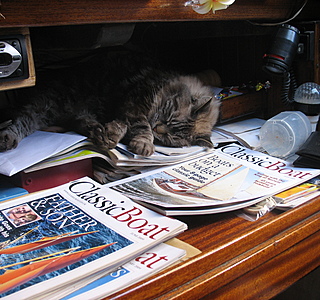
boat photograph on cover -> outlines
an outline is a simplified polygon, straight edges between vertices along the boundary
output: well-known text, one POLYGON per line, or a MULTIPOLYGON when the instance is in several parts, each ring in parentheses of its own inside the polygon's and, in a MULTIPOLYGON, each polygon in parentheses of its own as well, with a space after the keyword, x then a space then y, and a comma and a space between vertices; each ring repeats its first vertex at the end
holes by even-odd
MULTIPOLYGON (((11 227, 10 231, 6 231, 7 238, 0 236, 0 258, 1 262, 0 273, 0 293, 1 297, 8 295, 36 283, 49 279, 85 264, 96 259, 116 251, 132 243, 131 241, 118 234, 101 223, 91 220, 94 226, 88 225, 96 230, 86 232, 78 225, 66 217, 62 217, 61 210, 55 212, 52 206, 48 203, 44 206, 42 205, 40 212, 45 216, 31 222, 24 220, 37 213, 28 203, 2 211, 0 218, 8 229, 11 227), (16 222, 20 219, 24 222, 24 226, 16 222), (21 208, 24 208, 24 217, 23 215, 21 208), (57 235, 57 227, 52 225, 57 225, 59 233, 57 235), (12 215, 18 217, 14 219, 12 215)), ((66 201, 63 204, 66 212, 66 201)), ((83 221, 86 215, 81 215, 83 221)))
POLYGON ((103 187, 89 178, 85 178, 55 188, 2 203, 0 209, 0 298, 6 299, 32 299, 45 296, 78 280, 88 278, 93 274, 102 270, 113 270, 134 257, 138 254, 186 229, 185 224, 179 221, 171 220, 154 212, 139 206, 124 196, 103 187), (118 213, 108 214, 112 210, 118 213), (135 215, 139 215, 139 219, 134 219, 135 215), (91 192, 83 192, 89 188, 91 192), (131 223, 128 225, 129 218, 131 223))

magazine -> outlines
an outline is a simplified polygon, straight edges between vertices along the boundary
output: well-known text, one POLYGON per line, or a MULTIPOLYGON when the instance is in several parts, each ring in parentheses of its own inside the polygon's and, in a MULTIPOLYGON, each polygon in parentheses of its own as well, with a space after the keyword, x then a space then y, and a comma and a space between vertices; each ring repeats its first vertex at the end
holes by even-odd
POLYGON ((229 144, 191 161, 149 173, 147 176, 138 176, 109 184, 113 189, 119 191, 132 199, 157 207, 162 207, 166 209, 185 209, 187 214, 193 214, 195 209, 201 209, 208 213, 208 209, 221 208, 225 211, 239 208, 239 205, 251 205, 265 198, 306 181, 320 174, 320 170, 294 167, 289 162, 234 144, 229 144))
POLYGON ((101 153, 92 150, 86 149, 80 149, 76 150, 73 150, 65 154, 61 154, 58 156, 51 157, 24 170, 25 173, 28 173, 44 169, 51 167, 62 165, 72 162, 80 161, 80 160, 96 158, 100 158, 106 161, 111 164, 112 162, 109 158, 101 153))
POLYGON ((141 156, 128 151, 126 145, 119 143, 116 148, 105 151, 103 151, 97 147, 91 142, 87 140, 83 140, 56 154, 29 167, 23 171, 27 173, 80 160, 91 158, 96 159, 100 159, 115 169, 125 171, 143 167, 165 165, 170 165, 192 159, 208 151, 204 147, 196 146, 176 148, 172 147, 155 146, 156 152, 152 155, 148 157, 141 156))
POLYGON ((137 282, 158 272, 181 259, 186 254, 186 250, 162 243, 138 256, 112 272, 102 272, 94 275, 85 281, 93 281, 87 285, 85 282, 78 282, 74 285, 70 285, 65 289, 53 295, 46 295, 46 300, 55 299, 65 300, 69 299, 76 300, 100 299, 108 296, 137 282))
POLYGON ((287 190, 275 195, 274 198, 277 202, 277 208, 282 210, 286 210, 295 207, 304 203, 320 195, 320 177, 318 176, 311 179, 306 182, 287 190))
POLYGON ((82 141, 87 137, 73 133, 57 133, 41 131, 37 131, 22 140, 18 145, 16 149, 0 153, 0 174, 11 176, 37 163, 62 151, 82 141))
POLYGON ((211 139, 214 144, 220 144, 230 142, 237 142, 246 147, 255 150, 259 150, 260 146, 259 132, 261 127, 266 121, 262 119, 255 118, 248 119, 239 121, 226 124, 218 125, 213 128, 211 139))
POLYGON ((185 261, 201 253, 201 251, 191 245, 176 238, 172 238, 164 243, 160 244, 149 250, 142 255, 139 255, 138 260, 135 258, 125 265, 118 268, 113 272, 104 271, 96 273, 91 276, 67 286, 64 288, 54 292, 45 295, 45 300, 53 300, 57 299, 61 300, 74 299, 73 297, 81 299, 99 299, 104 298, 125 288, 157 273, 173 264, 185 261), (144 256, 149 259, 145 263, 139 259, 144 256), (152 253, 153 253, 152 257, 148 257, 152 253), (86 297, 82 296, 86 292, 86 297), (87 293, 89 290, 93 293, 87 293), (153 259, 153 255, 156 255, 153 259), (150 265, 153 261, 154 263, 150 265))
POLYGON ((28 194, 28 191, 25 189, 18 187, 17 187, 4 178, 0 175, 0 202, 3 201, 21 196, 28 194))
POLYGON ((204 154, 208 149, 199 146, 181 147, 180 148, 159 146, 160 145, 155 145, 155 153, 147 157, 135 154, 129 151, 124 144, 119 143, 115 149, 110 149, 109 154, 110 158, 117 167, 132 166, 138 167, 149 166, 155 166, 170 165, 185 161, 204 154))
POLYGON ((183 222, 162 216, 133 202, 126 197, 97 183, 87 177, 47 190, 0 203, 0 253, 1 257, 0 280, 0 297, 4 299, 32 299, 63 287, 76 281, 88 277, 97 272, 113 270, 150 248, 184 231, 187 227, 183 222))
POLYGON ((140 204, 157 212, 167 216, 176 216, 197 215, 214 214, 228 212, 237 210, 245 208, 249 206, 254 205, 265 199, 266 197, 256 198, 251 200, 228 205, 220 205, 222 206, 216 205, 210 206, 188 207, 184 206, 180 207, 166 207, 154 204, 151 204, 144 201, 136 200, 135 201, 140 204))

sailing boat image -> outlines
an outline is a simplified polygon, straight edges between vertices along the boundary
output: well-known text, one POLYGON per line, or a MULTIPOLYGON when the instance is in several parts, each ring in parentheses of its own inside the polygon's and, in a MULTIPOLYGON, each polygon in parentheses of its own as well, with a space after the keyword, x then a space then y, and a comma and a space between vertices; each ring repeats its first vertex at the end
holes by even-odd
MULTIPOLYGON (((75 238, 93 233, 98 231, 93 231, 89 232, 81 233, 74 234, 74 232, 60 234, 60 235, 44 237, 38 240, 15 246, 8 248, 5 247, 9 245, 12 243, 10 243, 6 245, 1 249, 0 247, 0 255, 3 254, 20 254, 40 249, 46 247, 58 244, 75 238)), ((18 240, 14 240, 15 243, 18 240)))
MULTIPOLYGON (((21 285, 26 282, 36 277, 41 276, 65 267, 88 257, 116 243, 107 244, 78 251, 49 258, 43 259, 39 261, 32 262, 18 269, 11 270, 7 270, 4 274, 0 275, 0 294, 4 293, 8 291, 17 286, 21 285)), ((21 265, 25 262, 20 262, 21 265)), ((5 268, 10 266, 0 267, 5 268)))
POLYGON ((186 201, 197 203, 201 203, 210 202, 210 206, 215 204, 219 205, 250 200, 256 197, 256 194, 252 195, 246 191, 247 187, 246 186, 247 182, 251 182, 253 174, 251 169, 242 165, 239 165, 230 172, 224 174, 218 178, 201 186, 196 186, 178 178, 169 178, 171 179, 157 178, 153 179, 154 186, 160 191, 174 197, 178 197, 186 201))
POLYGON ((198 189, 198 193, 199 192, 206 196, 211 197, 215 199, 223 201, 227 201, 235 197, 240 190, 241 187, 245 181, 249 171, 249 168, 243 167, 237 172, 233 172, 236 174, 231 174, 215 182, 198 189))
POLYGON ((183 200, 195 203, 206 203, 211 205, 215 202, 221 204, 221 201, 225 201, 229 200, 234 196, 246 177, 247 172, 246 167, 239 163, 235 163, 229 159, 220 157, 216 155, 212 155, 206 159, 201 160, 164 171, 164 173, 171 178, 153 178, 153 184, 157 190, 174 197, 178 197, 183 200))
MULTIPOLYGON (((21 260, 4 266, 0 266, 0 270, 5 270, 5 272, 0 275, 0 294, 5 293, 16 287, 25 283, 39 276, 56 271, 93 255, 116 243, 109 243, 102 245, 77 251, 76 250, 81 247, 69 248, 51 253, 47 253, 43 256, 26 259, 21 260), (9 268, 22 265, 22 266, 16 269, 11 269, 9 268)), ((100 231, 93 231, 81 233, 77 231, 69 232, 51 236, 45 236, 34 241, 30 241, 18 245, 10 246, 25 237, 40 227, 36 226, 10 242, 3 242, 0 246, 0 255, 20 255, 29 252, 52 246, 81 237, 98 232, 100 231)))

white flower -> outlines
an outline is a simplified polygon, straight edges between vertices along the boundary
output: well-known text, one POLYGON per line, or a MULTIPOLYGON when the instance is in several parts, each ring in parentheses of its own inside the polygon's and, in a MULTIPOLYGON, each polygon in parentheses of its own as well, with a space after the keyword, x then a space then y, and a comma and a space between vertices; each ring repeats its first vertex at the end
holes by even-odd
POLYGON ((205 14, 212 10, 214 14, 216 10, 226 9, 227 7, 235 2, 235 0, 190 0, 192 1, 188 1, 184 4, 187 6, 192 6, 193 10, 200 14, 205 14))

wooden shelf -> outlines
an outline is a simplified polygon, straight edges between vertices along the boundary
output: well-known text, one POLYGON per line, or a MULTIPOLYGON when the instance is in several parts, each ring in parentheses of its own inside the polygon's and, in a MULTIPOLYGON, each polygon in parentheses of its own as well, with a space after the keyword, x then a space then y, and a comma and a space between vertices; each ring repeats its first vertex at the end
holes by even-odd
POLYGON ((191 299, 269 299, 277 294, 320 265, 320 197, 304 205, 286 212, 273 211, 265 216, 254 222, 247 221, 231 213, 212 215, 184 217, 180 219, 189 225, 189 229, 179 236, 180 239, 200 249, 202 253, 186 262, 168 269, 150 278, 132 286, 105 299, 191 299))
MULTIPOLYGON (((247 0, 238 0, 227 9, 203 15, 195 13, 192 8, 184 6, 185 0, 137 0, 133 1, 126 0, 122 1, 100 0, 66 0, 62 1, 58 0, 1 0, 0 12, 3 16, 0 20, 0 27, 45 26, 120 22, 171 21, 204 20, 211 20, 215 21, 224 20, 283 20, 290 17, 298 10, 301 5, 301 1, 285 0, 257 0, 253 1, 247 0)), ((320 3, 316 0, 309 0, 307 5, 299 16, 305 20, 311 20, 318 17, 318 13, 320 9, 320 3)))
POLYGON ((221 104, 219 120, 222 123, 228 121, 230 121, 234 119, 252 115, 254 114, 256 115, 260 113, 263 108, 266 95, 262 92, 254 92, 248 93, 243 95, 237 96, 222 100, 221 104))

